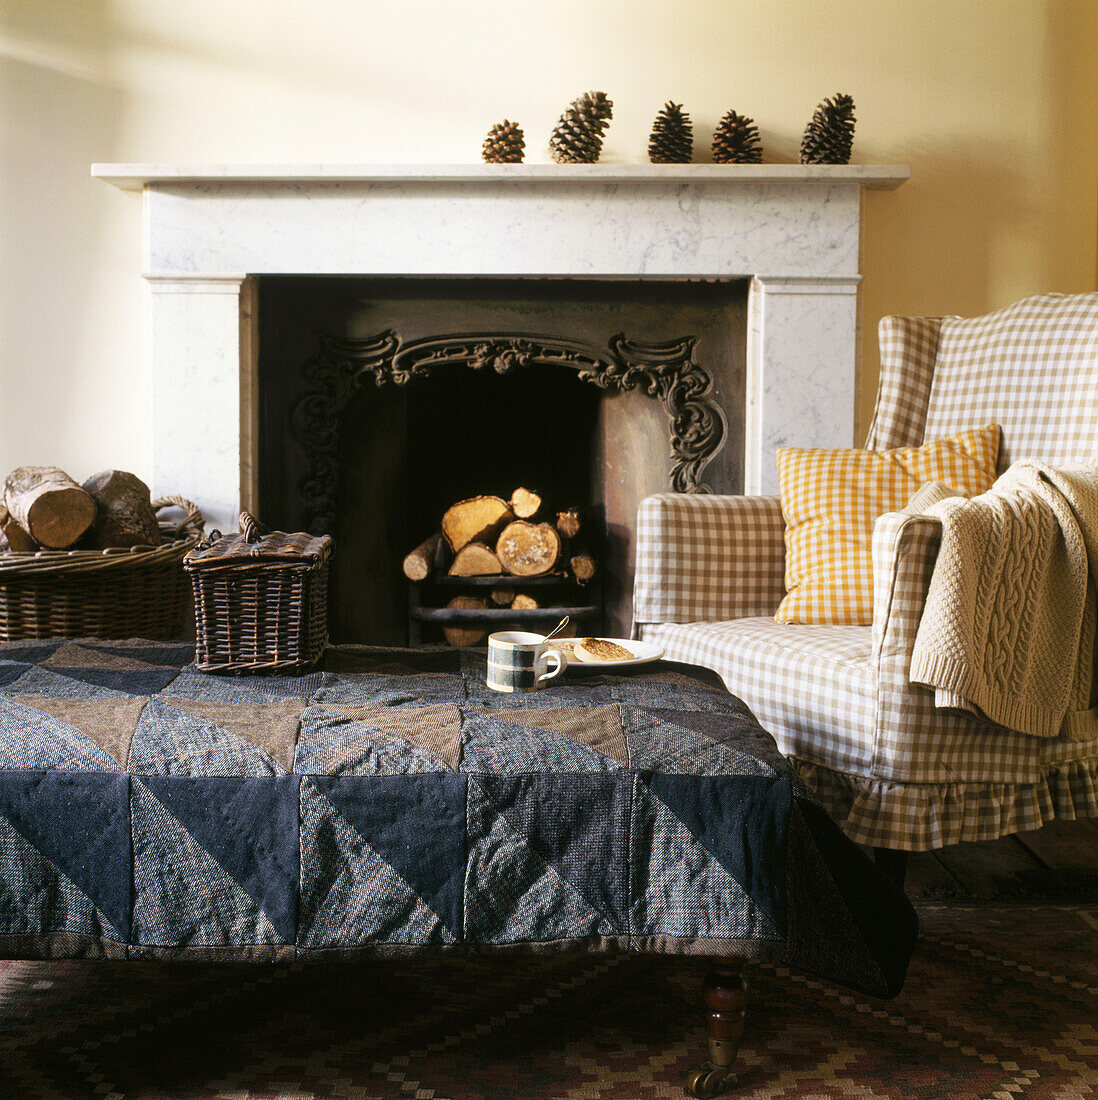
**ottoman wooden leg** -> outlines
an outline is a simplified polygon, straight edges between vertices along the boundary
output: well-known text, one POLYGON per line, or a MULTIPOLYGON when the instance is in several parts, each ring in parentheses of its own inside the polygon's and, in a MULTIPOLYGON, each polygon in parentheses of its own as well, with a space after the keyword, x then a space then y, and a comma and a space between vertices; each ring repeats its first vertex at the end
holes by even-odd
POLYGON ((719 1095, 726 1085, 735 1084, 733 1069, 744 1027, 744 1016, 747 1000, 747 984, 743 973, 744 961, 732 959, 714 962, 705 979, 702 989, 702 999, 706 1012, 706 1025, 708 1036, 709 1061, 689 1077, 687 1088, 693 1097, 707 1098, 719 1095))

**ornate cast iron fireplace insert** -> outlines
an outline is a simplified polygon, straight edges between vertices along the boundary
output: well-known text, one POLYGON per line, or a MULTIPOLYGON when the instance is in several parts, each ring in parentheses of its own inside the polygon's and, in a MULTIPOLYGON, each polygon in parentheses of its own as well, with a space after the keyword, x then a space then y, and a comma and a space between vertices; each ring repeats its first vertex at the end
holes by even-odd
POLYGON ((669 488, 679 492, 707 492, 710 488, 702 479, 703 470, 725 438, 725 414, 710 396, 714 379, 693 359, 697 338, 689 335, 663 343, 641 343, 620 333, 612 337, 605 352, 585 342, 516 333, 485 333, 450 335, 405 342, 391 329, 371 337, 351 338, 320 334, 321 350, 302 368, 306 389, 291 412, 291 434, 307 460, 308 471, 298 484, 308 530, 316 534, 331 533, 335 526, 340 470, 340 435, 344 412, 351 398, 371 379, 375 386, 405 385, 428 376, 433 369, 463 366, 478 371, 489 370, 501 375, 532 366, 573 368, 581 380, 607 391, 639 391, 661 402, 667 415, 670 444, 669 488))

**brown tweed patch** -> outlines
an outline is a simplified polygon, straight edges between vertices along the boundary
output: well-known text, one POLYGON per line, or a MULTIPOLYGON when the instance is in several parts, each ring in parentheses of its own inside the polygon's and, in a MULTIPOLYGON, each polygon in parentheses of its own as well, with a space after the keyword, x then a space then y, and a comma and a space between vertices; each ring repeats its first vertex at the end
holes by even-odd
POLYGON ((428 753, 454 771, 459 769, 462 757, 461 726, 461 711, 451 703, 420 707, 396 707, 369 705, 324 704, 324 709, 390 734, 394 734, 428 753))
MULTIPOLYGON (((70 932, 52 932, 48 933, 0 933, 0 955, 10 955, 24 958, 49 959, 125 959, 127 949, 124 944, 85 934, 70 932)), ((0 963, 0 986, 2 986, 2 976, 4 963, 0 963)))
POLYGON ((620 708, 615 704, 593 707, 570 707, 531 709, 508 708, 504 711, 473 707, 474 712, 527 728, 554 733, 584 744, 605 756, 618 760, 625 766, 629 766, 629 751, 622 724, 620 708))
MULTIPOLYGON (((618 955, 606 957, 470 958, 264 965, 122 962, 0 962, 0 1095, 37 1100, 159 1100, 188 1097, 192 1100, 328 1100, 683 1100, 683 1081, 705 1056, 698 996, 704 966, 700 960, 618 955)), ((1098 1073, 1098 907, 1016 906, 1012 908, 923 908, 924 933, 902 995, 884 1003, 766 963, 750 967, 751 1002, 732 1095, 761 1100, 1007 1100, 1079 1100, 1094 1096, 1098 1073)))
POLYGON ((83 669, 105 669, 119 671, 137 671, 156 667, 138 659, 121 656, 82 646, 72 642, 64 642, 50 657, 40 662, 41 667, 56 669, 76 668, 83 669))
POLYGON ((654 669, 645 672, 644 681, 690 686, 696 686, 699 682, 706 683, 712 683, 717 682, 714 674, 707 674, 700 668, 695 675, 688 675, 667 667, 657 664, 654 669))
POLYGON ((159 700, 170 706, 206 720, 247 741, 263 751, 288 773, 292 771, 301 715, 306 705, 303 701, 295 699, 272 700, 257 704, 242 704, 201 701, 162 695, 159 700))
POLYGON ((89 699, 74 699, 24 695, 16 697, 17 701, 71 727, 95 742, 99 748, 124 769, 135 730, 148 698, 139 697, 89 699))

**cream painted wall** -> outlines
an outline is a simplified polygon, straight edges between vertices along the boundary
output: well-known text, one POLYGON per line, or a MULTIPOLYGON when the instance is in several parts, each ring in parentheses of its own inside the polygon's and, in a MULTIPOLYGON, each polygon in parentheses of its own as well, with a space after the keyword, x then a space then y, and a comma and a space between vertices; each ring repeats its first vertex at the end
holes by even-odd
POLYGON ((79 478, 110 464, 145 471, 147 391, 142 371, 141 211, 139 199, 88 178, 92 161, 476 162, 486 127, 506 115, 527 128, 529 160, 547 160, 543 146, 556 117, 571 98, 588 88, 606 89, 616 104, 604 160, 643 162, 651 119, 667 97, 686 102, 705 154, 714 123, 730 106, 757 119, 769 161, 795 161, 800 133, 817 100, 840 89, 854 95, 858 109, 855 162, 910 164, 914 178, 898 192, 866 194, 862 423, 871 409, 876 372, 875 324, 882 313, 978 313, 1043 290, 1094 290, 1098 263, 1098 3, 1046 0, 558 0, 401 0, 0 0, 0 474, 18 463, 55 462, 79 478))

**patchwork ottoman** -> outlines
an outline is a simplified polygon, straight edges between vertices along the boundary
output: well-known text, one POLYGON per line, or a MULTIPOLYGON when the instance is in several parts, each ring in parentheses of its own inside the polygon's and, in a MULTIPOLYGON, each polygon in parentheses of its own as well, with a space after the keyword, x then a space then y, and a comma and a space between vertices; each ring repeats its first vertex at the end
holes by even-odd
POLYGON ((690 1082, 696 1096, 716 1093, 734 1061, 746 997, 741 967, 753 958, 777 961, 882 997, 899 992, 916 934, 916 917, 903 895, 831 822, 745 706, 708 671, 665 664, 608 675, 573 673, 532 695, 499 695, 485 688, 484 657, 470 652, 334 647, 318 670, 304 676, 220 677, 196 672, 188 646, 142 642, 62 641, 0 645, 0 957, 266 960, 460 952, 638 952, 704 956, 714 961, 703 989, 712 1061, 690 1082))

